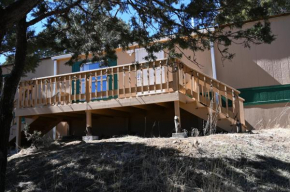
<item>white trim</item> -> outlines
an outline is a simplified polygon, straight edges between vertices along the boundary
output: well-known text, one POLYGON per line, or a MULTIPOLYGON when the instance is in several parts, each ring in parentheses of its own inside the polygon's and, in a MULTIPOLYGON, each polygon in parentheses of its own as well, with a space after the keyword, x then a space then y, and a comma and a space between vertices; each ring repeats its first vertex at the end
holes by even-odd
POLYGON ((57 60, 54 60, 54 75, 57 75, 58 74, 57 69, 57 60))
POLYGON ((61 59, 71 58, 72 56, 72 54, 64 54, 66 55, 62 55, 51 57, 52 60, 56 60, 61 59))

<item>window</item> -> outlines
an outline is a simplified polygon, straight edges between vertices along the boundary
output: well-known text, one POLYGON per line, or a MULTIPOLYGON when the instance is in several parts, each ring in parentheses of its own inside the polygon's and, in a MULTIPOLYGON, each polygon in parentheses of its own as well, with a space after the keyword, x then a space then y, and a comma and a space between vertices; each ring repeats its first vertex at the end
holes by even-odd
MULTIPOLYGON (((137 86, 141 86, 143 81, 143 86, 150 85, 154 85, 154 80, 155 82, 154 75, 154 69, 150 68, 149 71, 149 83, 148 81, 147 70, 138 70, 137 73, 137 86), (143 75, 143 80, 141 78, 143 75)), ((135 61, 140 63, 144 62, 148 62, 145 59, 146 56, 148 56, 146 49, 142 48, 135 50, 135 61)), ((162 81, 162 83, 165 83, 165 74, 164 67, 160 68, 161 67, 157 67, 155 68, 156 78, 156 84, 160 84, 161 82, 162 81), (162 80, 160 74, 162 71, 162 80)), ((164 59, 164 51, 158 51, 160 52, 155 52, 154 55, 156 58, 156 60, 164 59)), ((140 95, 142 93, 137 93, 137 95, 140 95)), ((158 90, 159 93, 162 90, 158 90)))
MULTIPOLYGON (((106 91, 107 89, 107 75, 103 75, 102 77, 100 76, 97 77, 97 92, 106 91), (102 86, 101 88, 101 84, 102 82, 102 86)), ((87 63, 83 64, 80 68, 80 71, 85 71, 97 69, 102 68, 104 67, 101 67, 102 62, 97 62, 95 63, 87 63)), ((95 93, 96 91, 96 78, 94 77, 92 77, 92 92, 95 93)), ((81 93, 84 94, 86 91, 85 83, 85 79, 82 79, 82 89, 81 93)))
MULTIPOLYGON (((139 48, 141 49, 136 49, 135 52, 135 61, 140 63, 142 62, 146 62, 145 57, 148 56, 148 53, 145 48, 139 48)), ((158 52, 154 52, 153 54, 156 58, 156 60, 160 59, 164 59, 164 51, 160 51, 158 52)))

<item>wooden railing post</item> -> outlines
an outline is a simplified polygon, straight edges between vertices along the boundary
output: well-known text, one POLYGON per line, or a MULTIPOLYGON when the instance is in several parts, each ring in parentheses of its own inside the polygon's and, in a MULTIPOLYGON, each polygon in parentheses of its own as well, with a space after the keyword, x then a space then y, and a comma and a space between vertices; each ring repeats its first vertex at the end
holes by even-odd
POLYGON ((62 100, 62 77, 59 77, 58 80, 58 104, 61 104, 62 100))
POLYGON ((106 75, 106 98, 110 97, 109 96, 109 79, 108 68, 106 68, 106 73, 105 71, 106 75))
POLYGON ((199 73, 197 73, 196 78, 197 76, 196 84, 195 88, 196 86, 197 97, 197 101, 201 102, 200 101, 200 90, 199 77, 199 73))
POLYGON ((225 95, 226 109, 226 117, 228 118, 229 117, 228 108, 228 95, 227 88, 225 85, 224 90, 225 95))
POLYGON ((126 95, 125 84, 125 76, 126 76, 125 72, 125 68, 124 65, 122 69, 123 71, 123 79, 122 77, 123 80, 122 81, 123 85, 122 83, 123 87, 123 94, 126 99, 126 95))
POLYGON ((149 67, 150 63, 148 61, 147 66, 147 87, 148 91, 147 89, 149 95, 150 92, 150 76, 149 78, 150 72, 149 67))
POLYGON ((135 92, 136 96, 138 96, 137 92, 138 94, 137 87, 137 80, 138 82, 137 76, 138 72, 137 71, 137 65, 136 64, 134 65, 135 71, 135 92))
POLYGON ((218 106, 219 110, 219 113, 221 113, 222 103, 221 95, 220 90, 220 85, 218 82, 217 86, 218 90, 218 104, 219 108, 218 106))
POLYGON ((143 65, 141 62, 140 67, 140 71, 141 75, 140 73, 141 79, 140 77, 141 83, 141 92, 143 95, 144 91, 143 84, 144 80, 143 77, 144 79, 143 74, 143 65))
POLYGON ((21 105, 22 99, 22 85, 21 87, 22 83, 22 82, 19 83, 18 92, 18 106, 17 107, 18 109, 22 107, 21 105))
POLYGON ((173 66, 173 90, 175 91, 179 91, 179 67, 176 62, 175 62, 173 66))
POLYGON ((131 66, 129 66, 128 75, 128 79, 129 89, 130 99, 132 97, 132 93, 131 84, 131 66))
POLYGON ((72 89, 71 82, 72 84, 71 76, 71 74, 68 78, 68 82, 69 80, 68 85, 68 95, 69 93, 68 98, 68 103, 71 104, 72 89))
POLYGON ((166 88, 167 90, 165 91, 169 92, 169 63, 167 62, 169 62, 167 59, 166 64, 166 78, 165 76, 166 84, 166 88))
POLYGON ((114 75, 114 68, 112 68, 111 73, 111 87, 112 85, 111 94, 113 99, 115 95, 115 89, 114 91, 115 87, 115 83, 113 82, 115 82, 114 75))
POLYGON ((91 77, 92 79, 91 74, 88 74, 88 77, 86 74, 85 79, 85 86, 86 90, 85 88, 86 92, 85 90, 86 97, 86 101, 87 103, 90 102, 91 98, 91 83, 92 85, 91 77))
POLYGON ((160 61, 160 88, 161 92, 160 90, 161 94, 163 91, 163 87, 162 84, 163 86, 163 82, 162 69, 162 61, 160 61))
POLYGON ((79 83, 78 84, 79 88, 78 99, 80 102, 82 99, 82 74, 79 74, 79 83))

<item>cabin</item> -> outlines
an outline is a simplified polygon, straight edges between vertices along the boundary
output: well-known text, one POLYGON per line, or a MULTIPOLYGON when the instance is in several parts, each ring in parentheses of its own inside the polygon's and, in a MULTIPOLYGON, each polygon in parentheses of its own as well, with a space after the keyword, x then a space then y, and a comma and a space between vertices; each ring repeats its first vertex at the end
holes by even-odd
MULTIPOLYGON (((272 30, 277 39, 271 44, 252 45, 249 49, 233 43, 228 50, 236 54, 232 61, 223 61, 215 43, 210 50, 193 54, 191 50, 180 50, 187 56, 180 59, 169 58, 166 50, 155 53, 157 60, 149 62, 143 59, 147 54, 145 50, 137 45, 132 45, 129 50, 125 51, 121 49, 116 49, 117 60, 109 60, 109 66, 104 67, 102 62, 92 62, 81 64, 77 62, 72 66, 64 64, 71 58, 70 54, 51 57, 42 59, 35 72, 27 74, 20 82, 18 92, 15 99, 15 116, 11 128, 10 141, 16 140, 17 145, 21 145, 21 132, 25 123, 29 125, 32 130, 38 130, 54 139, 68 135, 80 136, 85 135, 86 127, 91 127, 94 135, 104 138, 116 135, 122 135, 131 134, 143 136, 153 136, 170 137, 175 130, 174 123, 175 115, 179 118, 181 126, 179 132, 185 130, 189 131, 193 128, 201 129, 210 116, 214 116, 219 131, 236 132, 236 123, 241 122, 243 131, 254 129, 276 127, 289 127, 288 109, 287 105, 290 98, 290 55, 289 48, 290 14, 272 16, 270 19, 272 30), (200 66, 196 65, 188 59, 189 56, 196 59, 200 66)), ((1 66, 4 73, 9 74, 10 66, 1 66)), ((245 24, 244 29, 251 26, 258 21, 250 21, 245 24)))

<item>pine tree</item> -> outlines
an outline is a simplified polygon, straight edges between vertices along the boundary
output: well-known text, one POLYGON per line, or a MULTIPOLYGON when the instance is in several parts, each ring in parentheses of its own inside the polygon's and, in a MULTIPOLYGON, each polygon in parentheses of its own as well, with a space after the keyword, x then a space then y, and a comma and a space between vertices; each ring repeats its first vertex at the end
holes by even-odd
POLYGON ((274 40, 267 17, 278 12, 286 12, 289 7, 289 1, 285 0, 279 1, 266 0, 262 1, 256 0, 193 0, 187 3, 177 0, 60 0, 56 1, 42 0, 2 0, 0 4, 0 54, 8 55, 6 63, 13 63, 13 68, 10 74, 4 78, 5 84, 1 89, 0 104, 0 192, 5 190, 5 178, 7 159, 7 149, 10 127, 10 123, 12 119, 13 103, 18 84, 22 75, 36 67, 41 57, 65 53, 73 53, 70 63, 78 59, 78 55, 82 53, 86 55, 92 52, 94 60, 116 57, 114 49, 120 46, 125 50, 132 43, 137 43, 147 49, 150 57, 154 57, 152 53, 162 49, 168 49, 173 56, 182 56, 175 53, 176 47, 198 51, 202 51, 210 48, 210 42, 214 42, 224 47, 221 51, 224 58, 232 58, 233 54, 227 52, 227 47, 232 44, 234 40, 243 39, 244 46, 250 46, 251 43, 270 43, 274 40), (260 20, 252 28, 243 30, 242 26, 246 20, 260 20), (35 33, 31 26, 39 22, 43 23, 45 29, 39 33, 35 33), (123 22, 120 16, 125 13, 133 13, 128 23, 123 22), (229 31, 225 32, 226 27, 235 28, 239 31, 233 32, 229 31), (195 18, 197 22, 195 26, 191 26, 191 18, 195 18), (168 38, 166 42, 157 42, 163 38, 168 38))

